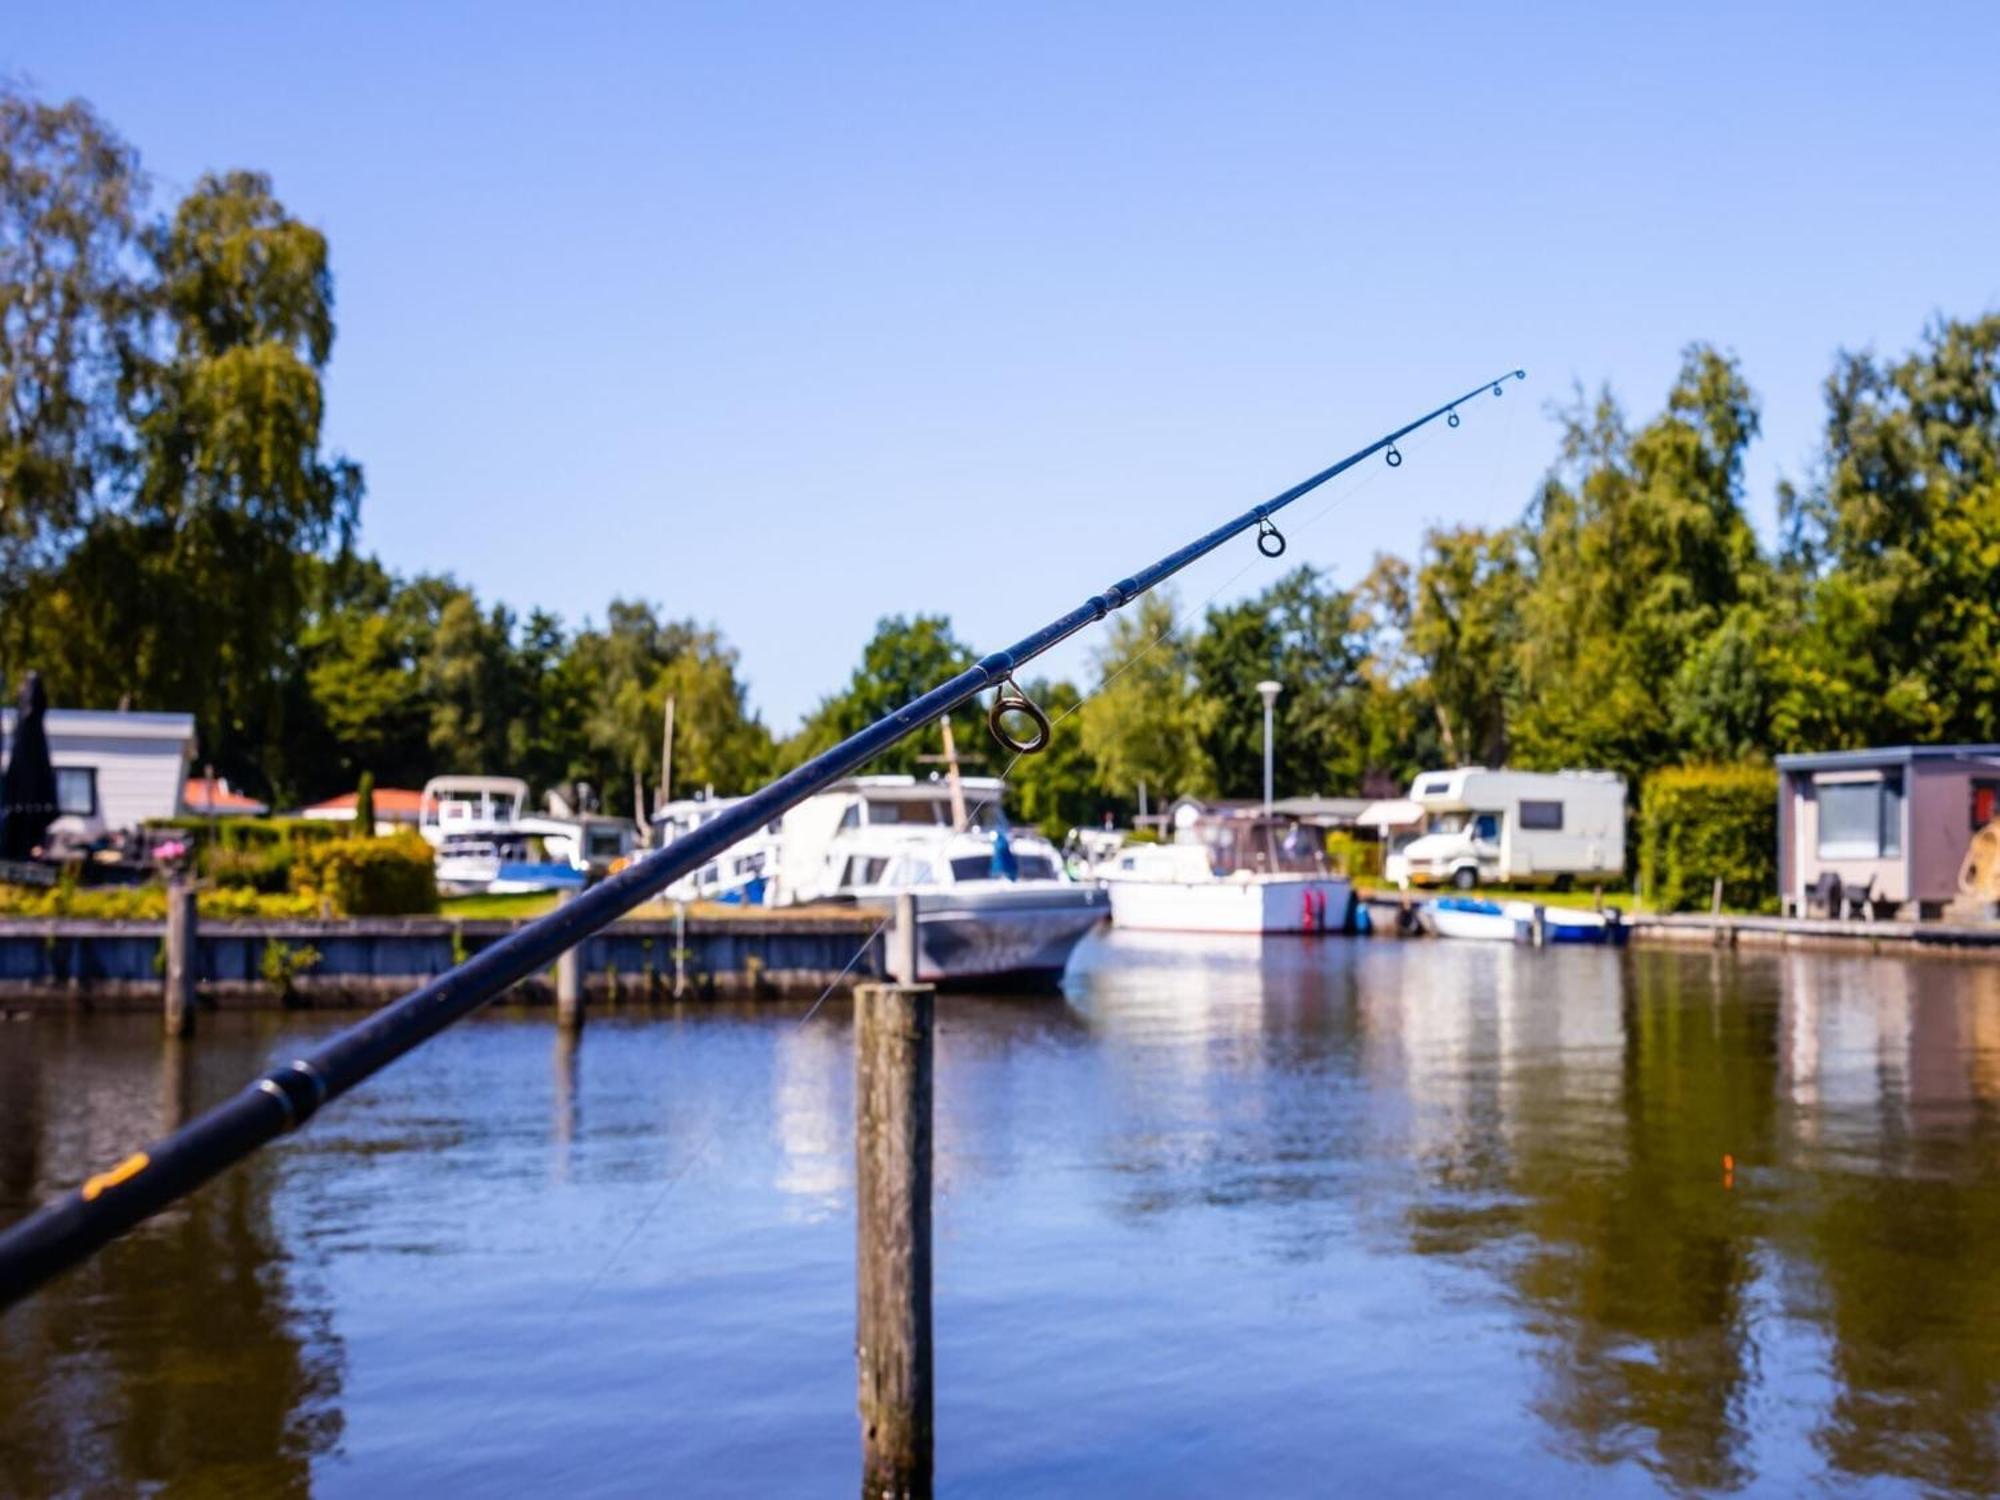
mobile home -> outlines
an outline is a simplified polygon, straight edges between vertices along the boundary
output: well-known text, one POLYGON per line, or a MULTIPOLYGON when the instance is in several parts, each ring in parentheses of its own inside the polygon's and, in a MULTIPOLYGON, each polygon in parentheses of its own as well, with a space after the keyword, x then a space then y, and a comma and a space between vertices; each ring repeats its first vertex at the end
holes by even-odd
POLYGON ((1385 875, 1398 885, 1449 885, 1463 889, 1494 882, 1555 884, 1560 887, 1579 881, 1602 883, 1620 878, 1625 866, 1626 787, 1622 776, 1600 771, 1527 772, 1473 767, 1423 773, 1413 782, 1408 799, 1423 812, 1422 834, 1385 860, 1385 875))
MULTIPOLYGON (((60 815, 49 831, 52 839, 65 843, 90 844, 136 828, 151 819, 171 818, 184 810, 184 792, 195 749, 194 716, 181 713, 49 709, 43 721, 55 778, 60 815)), ((0 764, 11 755, 15 711, 0 711, 0 764)))
POLYGON ((1927 919, 1940 916, 1959 899, 1959 876, 1973 836, 2000 816, 2000 744, 1885 747, 1779 756, 1779 894, 1785 911, 1802 915, 1853 909, 1927 919))

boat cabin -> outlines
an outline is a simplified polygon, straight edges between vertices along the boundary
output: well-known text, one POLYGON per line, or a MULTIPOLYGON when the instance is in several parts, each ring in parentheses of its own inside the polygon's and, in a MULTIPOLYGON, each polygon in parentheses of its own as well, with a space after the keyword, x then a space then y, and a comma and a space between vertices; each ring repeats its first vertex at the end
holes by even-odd
POLYGON ((1003 782, 996 778, 964 777, 955 789, 947 780, 920 780, 912 776, 864 776, 843 781, 788 812, 782 821, 778 871, 779 899, 797 901, 843 897, 880 888, 998 878, 1041 880, 1065 878, 1053 848, 1031 832, 1017 835, 999 861, 1003 866, 1011 854, 1013 876, 998 874, 995 832, 1001 827, 1003 782))

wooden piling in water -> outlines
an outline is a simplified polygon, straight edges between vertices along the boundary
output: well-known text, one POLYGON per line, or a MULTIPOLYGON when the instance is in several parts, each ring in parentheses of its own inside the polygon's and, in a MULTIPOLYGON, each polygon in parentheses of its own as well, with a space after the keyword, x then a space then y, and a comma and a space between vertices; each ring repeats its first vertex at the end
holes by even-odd
POLYGON ((1544 905, 1537 904, 1531 908, 1530 933, 1532 945, 1538 949, 1547 945, 1547 915, 1544 905))
POLYGON ((856 1090, 857 1334, 858 1405, 863 1435, 863 1496, 871 1500, 927 1500, 933 1489, 933 1382, 931 1296, 932 1057, 934 993, 930 986, 873 983, 856 989, 856 1090))
MULTIPOLYGON (((558 1026, 566 1030, 578 1030, 583 1026, 584 1006, 582 964, 582 944, 578 943, 561 954, 556 961, 556 1001, 558 1026)), ((558 905, 566 905, 575 899, 574 892, 564 890, 558 898, 558 905)))
POLYGON ((919 981, 918 899, 914 894, 903 893, 896 896, 889 936, 889 948, 885 965, 889 977, 898 984, 915 986, 919 981))
POLYGON ((194 885, 182 878, 170 881, 167 891, 164 961, 163 1019, 165 1034, 175 1037, 193 1036, 195 1027, 198 971, 198 923, 194 885))

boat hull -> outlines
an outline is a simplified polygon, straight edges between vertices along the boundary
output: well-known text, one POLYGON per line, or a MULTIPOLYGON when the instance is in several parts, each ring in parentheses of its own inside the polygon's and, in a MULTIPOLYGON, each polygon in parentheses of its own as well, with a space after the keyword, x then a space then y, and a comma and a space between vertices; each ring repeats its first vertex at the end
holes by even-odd
MULTIPOLYGON (((1524 902, 1501 903, 1468 898, 1442 898, 1425 903, 1419 918, 1434 935, 1451 938, 1526 943, 1533 941, 1533 904, 1524 902)), ((1623 946, 1627 930, 1621 920, 1591 912, 1543 907, 1544 941, 1549 944, 1623 946)))
POLYGON ((1310 878, 1267 880, 1221 880, 1183 883, 1140 880, 1113 881, 1109 885, 1113 925, 1128 930, 1266 934, 1310 934, 1347 931, 1352 924, 1353 890, 1345 878, 1310 878))
POLYGON ((918 980, 950 987, 1054 988, 1078 942, 1107 914, 1108 901, 1100 888, 1056 884, 1040 891, 997 882, 992 889, 959 887, 918 893, 918 980))
POLYGON ((571 866, 471 858, 456 859, 445 857, 436 861, 436 879, 440 893, 447 896, 528 894, 564 890, 582 890, 587 883, 586 873, 571 866))

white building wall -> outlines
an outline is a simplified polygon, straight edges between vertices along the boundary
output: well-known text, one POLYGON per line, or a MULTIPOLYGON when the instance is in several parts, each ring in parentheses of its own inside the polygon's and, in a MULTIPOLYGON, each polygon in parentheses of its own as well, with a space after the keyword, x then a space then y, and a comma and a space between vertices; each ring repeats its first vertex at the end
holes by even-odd
MULTIPOLYGON (((91 819, 67 815, 56 821, 51 834, 86 840, 136 827, 148 819, 171 817, 181 811, 181 794, 194 753, 195 735, 193 716, 180 714, 50 710, 44 720, 52 767, 85 768, 96 771, 97 811, 91 819)), ((11 756, 13 711, 0 718, 0 738, 11 756)))

